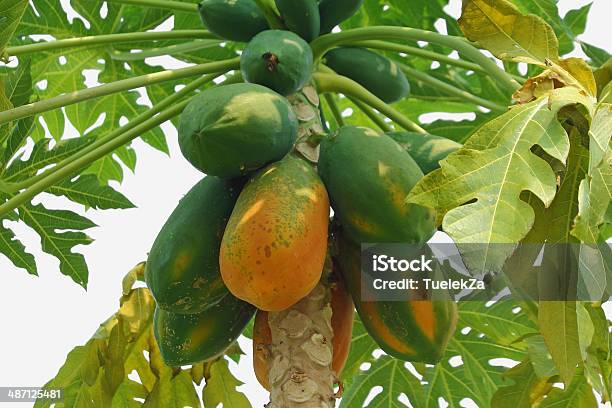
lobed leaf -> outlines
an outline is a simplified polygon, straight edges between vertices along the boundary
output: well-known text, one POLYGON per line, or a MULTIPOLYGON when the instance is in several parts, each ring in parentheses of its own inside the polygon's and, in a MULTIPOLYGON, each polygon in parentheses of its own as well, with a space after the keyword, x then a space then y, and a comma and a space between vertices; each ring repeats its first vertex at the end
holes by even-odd
POLYGON ((81 231, 97 226, 92 221, 73 212, 66 210, 53 210, 45 208, 42 204, 35 205, 27 204, 18 208, 20 218, 40 236, 43 251, 59 259, 61 272, 68 276, 81 286, 86 287, 88 279, 88 271, 86 263, 82 254, 73 252, 73 248, 78 245, 86 245, 91 243, 91 239, 81 231))
MULTIPOLYGON (((493 119, 482 126, 466 141, 463 148, 452 154, 441 162, 441 168, 427 175, 413 188, 408 197, 408 201, 436 209, 438 222, 458 245, 469 243, 488 244, 495 243, 516 244, 530 231, 534 221, 534 209, 520 198, 521 191, 530 191, 548 207, 556 194, 556 177, 549 164, 532 152, 534 146, 539 145, 551 156, 562 162, 566 160, 569 150, 569 142, 566 132, 556 119, 556 112, 563 106, 583 100, 576 90, 569 92, 562 90, 552 92, 550 98, 542 98, 530 103, 514 107, 508 112, 493 119)), ((487 245, 483 250, 463 254, 467 268, 480 272, 499 270, 513 250, 511 245, 499 246, 494 250, 487 245)))
POLYGON ((117 191, 113 188, 107 185, 101 184, 96 176, 89 174, 79 176, 76 180, 65 180, 51 187, 48 192, 55 195, 64 196, 77 203, 96 209, 118 209, 135 208, 134 204, 122 194, 117 191))

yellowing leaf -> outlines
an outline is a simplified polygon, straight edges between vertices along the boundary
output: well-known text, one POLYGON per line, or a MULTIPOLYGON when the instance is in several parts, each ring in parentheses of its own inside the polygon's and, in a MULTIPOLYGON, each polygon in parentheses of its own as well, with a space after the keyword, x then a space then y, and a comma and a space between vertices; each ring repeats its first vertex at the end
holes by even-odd
POLYGON ((556 112, 563 106, 583 100, 583 96, 574 89, 562 88, 551 93, 551 98, 544 98, 519 106, 481 126, 466 142, 463 148, 441 161, 441 168, 425 176, 411 191, 407 201, 436 209, 438 221, 461 249, 461 244, 484 244, 482 250, 463 254, 467 267, 476 272, 500 270, 506 259, 513 251, 512 245, 499 246, 494 250, 487 244, 494 243, 514 244, 519 242, 532 227, 534 220, 534 209, 520 198, 521 192, 530 191, 548 207, 556 194, 556 177, 550 165, 531 151, 534 145, 538 145, 554 158, 564 163, 569 152, 569 140, 567 134, 556 118, 556 112))
POLYGON ((470 40, 475 41, 501 59, 544 65, 546 60, 558 60, 558 41, 552 28, 541 18, 533 14, 524 15, 512 4, 505 0, 464 0, 462 14, 459 20, 459 25, 465 36, 470 40))
POLYGON ((502 387, 500 387, 494 395, 491 401, 491 406, 498 408, 530 408, 544 396, 553 385, 548 384, 546 379, 541 379, 537 377, 530 362, 526 360, 506 372, 504 376, 512 380, 515 384, 502 387))
POLYGON ((251 404, 243 393, 236 390, 236 386, 243 385, 229 371, 227 359, 222 358, 214 362, 210 367, 210 375, 206 380, 206 384, 203 391, 203 398, 204 406, 209 407, 215 407, 222 403, 224 407, 241 408, 251 408, 251 404))

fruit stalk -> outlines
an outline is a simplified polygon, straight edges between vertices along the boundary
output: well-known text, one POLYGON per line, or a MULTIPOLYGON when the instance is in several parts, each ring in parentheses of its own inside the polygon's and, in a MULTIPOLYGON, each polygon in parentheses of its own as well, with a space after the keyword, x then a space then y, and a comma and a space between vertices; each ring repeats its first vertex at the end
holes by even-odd
MULTIPOLYGON (((320 281, 310 294, 294 305, 285 310, 267 314, 272 340, 269 351, 269 367, 270 401, 268 408, 316 407, 318 408, 333 407, 335 398, 333 389, 336 379, 332 369, 333 352, 332 347, 333 333, 331 323, 332 310, 330 305, 331 297, 331 286, 328 278, 331 271, 331 262, 326 262, 320 281)), ((319 149, 309 142, 311 137, 321 135, 323 131, 319 109, 319 98, 314 88, 309 85, 289 98, 300 121, 297 149, 308 159, 317 162, 319 149)))

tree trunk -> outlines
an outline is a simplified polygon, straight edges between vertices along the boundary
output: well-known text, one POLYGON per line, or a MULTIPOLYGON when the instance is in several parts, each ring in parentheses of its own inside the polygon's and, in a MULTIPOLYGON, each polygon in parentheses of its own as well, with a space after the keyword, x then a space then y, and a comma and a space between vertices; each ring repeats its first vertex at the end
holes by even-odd
MULTIPOLYGON (((331 366, 333 354, 332 345, 333 333, 331 323, 331 285, 328 278, 331 272, 331 262, 326 262, 321 280, 308 296, 286 310, 279 312, 269 312, 268 319, 272 340, 270 348, 269 377, 271 403, 268 408, 304 408, 308 407, 325 408, 334 406, 335 398, 333 389, 336 378, 331 366)), ((324 132, 319 111, 319 99, 314 87, 308 85, 289 99, 300 122, 296 149, 312 162, 318 161, 318 147, 310 141, 324 132)))

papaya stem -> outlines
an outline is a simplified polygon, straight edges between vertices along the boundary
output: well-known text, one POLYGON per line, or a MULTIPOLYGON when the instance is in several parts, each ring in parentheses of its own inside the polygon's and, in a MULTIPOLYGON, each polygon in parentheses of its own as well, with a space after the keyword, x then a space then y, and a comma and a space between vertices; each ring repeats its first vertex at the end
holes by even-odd
POLYGON ((286 29, 284 24, 280 17, 277 13, 272 3, 266 0, 254 0, 262 11, 270 28, 273 29, 286 29))
POLYGON ((125 126, 116 129, 83 148, 78 152, 61 161, 54 166, 43 172, 20 183, 8 183, 6 192, 15 192, 29 187, 56 172, 71 163, 79 157, 87 154, 99 148, 129 130, 151 118, 164 109, 169 107, 194 91, 212 81, 220 75, 217 74, 210 74, 197 79, 193 81, 177 92, 172 94, 130 121, 125 126))
POLYGON ((163 9, 168 9, 176 11, 191 12, 198 12, 197 4, 193 3, 189 3, 177 1, 163 0, 108 0, 108 1, 116 3, 135 5, 163 9))
MULTIPOLYGON (((358 41, 350 44, 353 45, 363 47, 403 53, 451 65, 482 73, 489 74, 487 70, 480 65, 461 59, 456 59, 440 53, 411 46, 385 41, 372 40, 370 41, 358 41)), ((508 73, 513 79, 522 84, 526 79, 520 76, 508 73)))
POLYGON ((121 134, 104 144, 86 154, 82 155, 48 176, 42 178, 20 193, 15 195, 6 202, 0 205, 0 217, 24 204, 41 192, 65 178, 73 175, 83 168, 153 128, 178 115, 185 107, 190 99, 187 99, 161 111, 158 115, 150 118, 124 132, 120 128, 121 134))
POLYGON ((382 40, 399 40, 426 41, 442 45, 456 50, 482 67, 511 93, 519 88, 520 84, 501 68, 491 59, 486 56, 478 49, 461 37, 445 35, 430 31, 407 27, 385 26, 374 26, 370 27, 357 28, 324 35, 316 39, 310 44, 316 61, 320 60, 329 49, 342 44, 348 44, 357 41, 377 39, 382 40))
POLYGON ((345 122, 343 117, 342 116, 339 108, 333 95, 334 94, 326 93, 323 96, 330 109, 338 127, 340 127, 345 126, 345 122))
POLYGON ((42 52, 60 49, 79 47, 122 43, 142 41, 172 40, 179 39, 219 39, 211 33, 205 30, 174 30, 170 31, 154 32, 156 31, 109 34, 71 38, 51 41, 40 42, 17 46, 8 47, 6 51, 9 56, 15 56, 38 52, 42 52))
POLYGON ((70 105, 76 103, 136 88, 155 84, 172 80, 176 80, 203 74, 214 73, 220 73, 239 68, 239 58, 234 58, 226 60, 196 65, 195 66, 174 70, 167 70, 126 79, 95 87, 81 90, 28 104, 12 109, 0 112, 0 124, 70 105))
POLYGON ((384 132, 389 132, 393 129, 375 112, 368 106, 359 100, 351 97, 349 97, 350 101, 355 105, 373 122, 384 132))
POLYGON ((124 61, 132 61, 143 60, 147 58, 166 55, 173 55, 182 53, 195 51, 216 46, 223 42, 219 40, 196 40, 192 41, 165 47, 153 48, 145 50, 144 51, 135 53, 131 52, 123 52, 115 51, 110 54, 110 56, 113 60, 124 61))
POLYGON ((374 108, 392 120, 405 129, 411 131, 424 134, 428 134, 425 130, 417 124, 406 117, 394 108, 384 102, 355 81, 343 76, 335 74, 317 72, 312 75, 321 93, 330 92, 341 93, 345 95, 359 100, 374 108))
POLYGON ((398 63, 403 72, 408 76, 419 81, 436 88, 449 95, 456 96, 466 101, 485 107, 494 111, 505 112, 507 108, 494 102, 488 100, 477 96, 458 88, 418 70, 401 63, 398 63))

